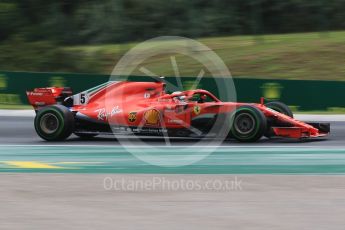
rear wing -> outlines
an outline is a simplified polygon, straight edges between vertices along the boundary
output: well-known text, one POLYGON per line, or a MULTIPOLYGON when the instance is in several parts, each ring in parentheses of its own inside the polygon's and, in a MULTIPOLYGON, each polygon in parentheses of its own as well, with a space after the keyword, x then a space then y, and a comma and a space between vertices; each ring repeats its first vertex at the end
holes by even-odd
POLYGON ((65 98, 71 96, 72 92, 71 88, 67 87, 49 87, 47 88, 36 88, 32 91, 28 91, 26 92, 29 103, 35 108, 49 105, 60 104, 64 101, 65 98))

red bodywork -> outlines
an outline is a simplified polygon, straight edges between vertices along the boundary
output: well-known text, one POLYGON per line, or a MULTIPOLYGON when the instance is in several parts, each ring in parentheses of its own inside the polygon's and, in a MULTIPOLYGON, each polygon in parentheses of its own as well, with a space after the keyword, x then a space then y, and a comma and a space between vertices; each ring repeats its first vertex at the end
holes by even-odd
POLYGON ((306 123, 297 120, 271 109, 260 103, 248 103, 226 102, 221 101, 208 91, 199 89, 180 92, 168 95, 165 91, 165 83, 161 82, 109 82, 81 93, 71 96, 72 93, 69 88, 59 88, 55 87, 47 88, 39 88, 26 93, 30 102, 37 111, 43 106, 59 103, 65 104, 71 111, 75 113, 77 119, 85 119, 97 123, 105 123, 122 127, 130 127, 168 129, 180 129, 191 128, 191 121, 195 118, 207 114, 228 114, 234 112, 239 106, 248 105, 254 106, 263 112, 267 119, 272 119, 280 123, 289 124, 289 127, 273 127, 275 135, 284 137, 299 138, 319 137, 327 135, 318 129, 306 123), (201 103, 192 100, 194 95, 207 95, 208 101, 201 103), (58 100, 62 93, 65 93, 64 102, 58 100))
POLYGON ((59 102, 59 98, 63 95, 69 96, 72 95, 72 91, 70 88, 60 87, 51 87, 47 88, 37 88, 32 91, 28 91, 26 92, 28 99, 29 102, 35 109, 44 106, 52 105, 57 104, 58 100, 59 102))

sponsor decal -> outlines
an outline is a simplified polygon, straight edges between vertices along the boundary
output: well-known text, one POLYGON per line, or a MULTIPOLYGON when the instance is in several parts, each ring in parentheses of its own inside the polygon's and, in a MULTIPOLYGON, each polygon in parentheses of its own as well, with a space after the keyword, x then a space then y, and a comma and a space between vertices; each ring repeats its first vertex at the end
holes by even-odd
POLYGON ((167 131, 167 129, 160 129, 156 128, 158 129, 150 128, 132 128, 131 131, 135 133, 156 133, 154 134, 162 133, 166 133, 167 131))
POLYGON ((194 106, 193 110, 196 115, 200 114, 201 110, 200 106, 196 105, 198 106, 194 106))
POLYGON ((41 92, 35 92, 31 91, 26 93, 28 94, 26 95, 31 96, 43 96, 43 93, 41 92))
POLYGON ((108 114, 107 116, 106 109, 104 108, 99 109, 94 111, 98 113, 97 118, 99 119, 97 120, 106 121, 108 118, 108 114))
POLYGON ((140 133, 150 133, 155 134, 166 133, 167 131, 167 129, 153 128, 144 128, 146 127, 140 128, 133 128, 118 126, 120 127, 112 127, 112 129, 114 132, 123 133, 127 132, 140 133))
POLYGON ((95 110, 96 113, 98 113, 97 118, 99 119, 97 120, 106 121, 108 120, 108 116, 109 117, 115 116, 114 115, 122 112, 122 109, 119 108, 119 106, 115 106, 112 110, 111 112, 107 112, 105 108, 103 108, 95 110))
POLYGON ((128 116, 128 121, 131 122, 135 122, 136 120, 136 118, 137 112, 130 112, 128 116))
POLYGON ((160 115, 159 111, 155 109, 151 109, 151 110, 146 111, 144 115, 144 118, 146 122, 146 124, 151 125, 157 125, 159 123, 160 115))
POLYGON ((177 119, 170 119, 169 118, 168 123, 177 124, 182 124, 183 122, 183 120, 177 119))
POLYGON ((114 116, 114 115, 122 112, 122 109, 119 108, 119 106, 115 106, 112 110, 111 113, 111 117, 114 116))

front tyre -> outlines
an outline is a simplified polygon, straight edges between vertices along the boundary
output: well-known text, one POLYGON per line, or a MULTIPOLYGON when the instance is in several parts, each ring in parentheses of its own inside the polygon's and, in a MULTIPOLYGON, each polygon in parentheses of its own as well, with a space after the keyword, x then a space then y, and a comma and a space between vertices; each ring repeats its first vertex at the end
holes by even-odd
POLYGON ((60 105, 52 105, 54 106, 49 106, 39 110, 35 118, 34 124, 37 134, 43 139, 49 141, 58 141, 66 139, 70 136, 74 129, 74 116, 72 112, 64 106, 60 105))
POLYGON ((262 112, 258 108, 251 106, 240 106, 235 112, 232 118, 232 124, 231 133, 233 137, 237 140, 241 142, 254 142, 260 139, 264 134, 267 128, 267 122, 266 118, 262 112))
POLYGON ((277 101, 272 101, 274 102, 269 102, 265 104, 265 106, 278 112, 286 115, 292 118, 293 118, 293 113, 289 107, 285 104, 281 102, 277 101))
MULTIPOLYGON (((288 116, 292 118, 293 118, 293 113, 289 107, 285 104, 281 102, 277 101, 272 101, 274 102, 269 102, 265 104, 265 106, 271 109, 288 116)), ((277 123, 274 119, 269 119, 268 122, 267 131, 266 129, 265 135, 267 138, 271 138, 275 136, 275 134, 272 128, 274 126, 285 126, 282 124, 277 123)))

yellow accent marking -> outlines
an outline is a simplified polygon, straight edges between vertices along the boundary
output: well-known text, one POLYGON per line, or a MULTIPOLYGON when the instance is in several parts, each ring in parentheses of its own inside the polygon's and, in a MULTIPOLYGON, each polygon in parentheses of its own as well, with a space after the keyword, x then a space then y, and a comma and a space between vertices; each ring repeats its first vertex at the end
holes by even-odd
POLYGON ((8 165, 20 168, 25 168, 48 169, 62 169, 63 167, 52 165, 44 163, 39 162, 27 161, 5 161, 4 163, 8 165))

